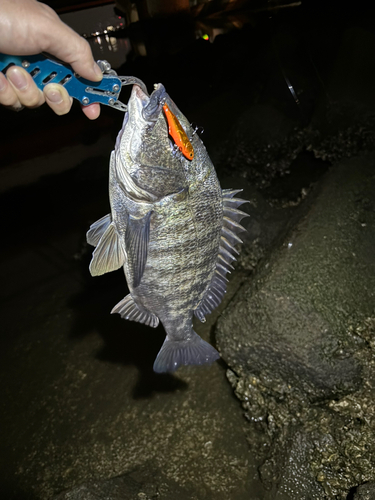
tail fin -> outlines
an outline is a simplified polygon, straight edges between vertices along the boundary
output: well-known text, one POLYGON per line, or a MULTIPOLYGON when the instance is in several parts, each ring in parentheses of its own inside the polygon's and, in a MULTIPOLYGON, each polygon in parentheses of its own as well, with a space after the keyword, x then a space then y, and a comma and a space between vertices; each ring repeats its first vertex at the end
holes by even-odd
POLYGON ((172 340, 167 337, 154 363, 153 370, 158 373, 169 372, 173 372, 182 365, 197 365, 210 364, 220 357, 218 351, 202 339, 193 331, 193 336, 188 340, 172 340))

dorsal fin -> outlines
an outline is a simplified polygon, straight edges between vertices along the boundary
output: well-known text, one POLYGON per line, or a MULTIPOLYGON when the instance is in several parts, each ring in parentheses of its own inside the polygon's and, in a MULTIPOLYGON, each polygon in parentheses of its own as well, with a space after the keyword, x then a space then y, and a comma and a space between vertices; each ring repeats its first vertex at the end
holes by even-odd
POLYGON ((236 208, 240 205, 248 201, 233 197, 243 190, 233 190, 227 189, 222 191, 223 197, 223 224, 216 265, 215 273, 209 285, 203 298, 194 313, 200 321, 205 322, 205 316, 213 311, 221 302, 223 297, 226 292, 226 285, 227 281, 226 274, 230 273, 229 268, 233 269, 232 262, 236 260, 234 253, 238 254, 240 252, 233 246, 243 242, 236 233, 247 230, 238 223, 245 217, 250 216, 236 208))
POLYGON ((225 216, 237 222, 240 222, 243 218, 248 216, 248 214, 236 208, 227 206, 227 204, 225 204, 223 208, 224 217, 225 216))
POLYGON ((232 198, 237 194, 243 191, 242 189, 235 189, 237 190, 229 189, 223 189, 222 192, 223 200, 227 198, 232 198))

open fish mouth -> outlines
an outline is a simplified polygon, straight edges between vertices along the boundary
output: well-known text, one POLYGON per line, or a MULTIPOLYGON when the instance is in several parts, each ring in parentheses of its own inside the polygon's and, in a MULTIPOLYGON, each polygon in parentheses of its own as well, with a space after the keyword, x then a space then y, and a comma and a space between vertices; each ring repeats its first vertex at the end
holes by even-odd
MULTIPOLYGON (((165 120, 162 121, 166 127, 166 132, 170 140, 170 146, 173 152, 180 151, 185 158, 192 161, 194 157, 194 152, 193 147, 187 135, 185 130, 177 117, 170 108, 173 103, 166 92, 165 87, 160 83, 155 85, 151 96, 147 96, 142 88, 138 85, 134 85, 132 94, 132 98, 135 102, 135 107, 140 115, 147 124, 148 132, 153 130, 157 123, 160 123, 159 118, 163 109, 165 120)), ((163 125, 160 126, 164 129, 163 125)))
POLYGON ((164 103, 167 95, 165 88, 162 84, 156 84, 155 88, 150 97, 148 97, 138 85, 134 85, 134 91, 137 97, 143 105, 142 115, 145 120, 149 122, 155 122, 161 112, 163 103, 164 103))
POLYGON ((145 124, 149 133, 154 127, 162 110, 162 106, 167 96, 165 88, 162 84, 155 84, 155 88, 150 97, 146 91, 145 92, 146 86, 142 87, 140 84, 134 83, 133 86, 131 96, 129 101, 128 110, 125 115, 122 127, 117 137, 116 144, 116 148, 119 148, 124 133, 129 121, 135 120, 142 128, 145 124))

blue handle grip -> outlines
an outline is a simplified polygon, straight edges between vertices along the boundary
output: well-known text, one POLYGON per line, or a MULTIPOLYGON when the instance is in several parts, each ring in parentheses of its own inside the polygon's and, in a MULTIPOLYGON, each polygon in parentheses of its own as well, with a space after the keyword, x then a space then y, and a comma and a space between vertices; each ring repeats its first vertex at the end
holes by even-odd
POLYGON ((37 86, 42 90, 49 83, 57 83, 63 85, 66 89, 70 96, 78 100, 84 105, 96 103, 117 107, 117 103, 122 84, 120 78, 115 75, 103 75, 103 79, 99 82, 93 82, 78 76, 70 66, 57 62, 48 58, 41 54, 30 56, 16 56, 0 54, 0 71, 4 72, 12 65, 22 66, 33 78, 37 86))

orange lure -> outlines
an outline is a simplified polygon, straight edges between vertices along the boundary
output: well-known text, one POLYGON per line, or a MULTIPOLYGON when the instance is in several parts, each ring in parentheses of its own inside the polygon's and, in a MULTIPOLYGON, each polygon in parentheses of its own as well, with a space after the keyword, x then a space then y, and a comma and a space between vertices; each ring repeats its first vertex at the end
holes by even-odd
POLYGON ((169 108, 167 104, 163 104, 163 108, 168 124, 168 131, 173 140, 179 149, 186 158, 193 161, 194 155, 194 151, 192 145, 187 136, 186 133, 177 118, 172 112, 169 108))

